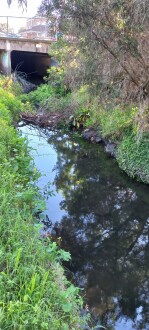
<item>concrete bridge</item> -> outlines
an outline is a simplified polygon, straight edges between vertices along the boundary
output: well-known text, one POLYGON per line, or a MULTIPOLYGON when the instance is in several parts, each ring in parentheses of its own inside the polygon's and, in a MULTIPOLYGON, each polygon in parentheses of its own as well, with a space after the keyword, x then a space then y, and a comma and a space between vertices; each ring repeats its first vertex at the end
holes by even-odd
POLYGON ((54 37, 47 36, 47 32, 45 29, 43 34, 40 29, 44 27, 43 20, 41 25, 39 23, 40 22, 39 17, 31 18, 27 18, 27 25, 26 29, 22 29, 22 34, 12 33, 9 32, 9 18, 7 15, 7 31, 0 33, 0 72, 9 75, 15 70, 23 72, 27 74, 32 74, 34 73, 42 77, 46 75, 47 68, 51 66, 51 58, 49 54, 50 48, 51 43, 56 41, 56 38, 54 37), (31 27, 31 23, 35 25, 31 27), (37 25, 37 18, 39 20, 37 25))
POLYGON ((10 75, 12 71, 17 70, 29 74, 35 72, 40 76, 44 76, 48 67, 50 67, 51 63, 51 59, 49 54, 51 41, 47 40, 32 40, 26 39, 20 38, 22 39, 13 38, 13 39, 6 37, 0 37, 0 72, 10 75))

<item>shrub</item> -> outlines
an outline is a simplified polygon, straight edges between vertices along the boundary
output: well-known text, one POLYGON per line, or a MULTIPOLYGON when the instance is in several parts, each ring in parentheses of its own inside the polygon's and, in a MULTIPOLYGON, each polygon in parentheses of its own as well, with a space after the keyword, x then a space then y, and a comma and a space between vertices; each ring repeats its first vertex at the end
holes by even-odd
POLYGON ((65 85, 64 78, 64 71, 62 67, 60 66, 53 66, 49 69, 48 70, 48 77, 44 79, 49 82, 53 87, 54 92, 59 95, 64 96, 66 95, 68 91, 68 87, 65 85))
POLYGON ((134 107, 130 108, 122 109, 121 108, 117 108, 110 111, 102 110, 100 110, 100 123, 103 136, 118 140, 123 138, 124 134, 126 133, 133 128, 133 126, 135 119, 136 114, 137 116, 138 109, 134 107))
POLYGON ((48 84, 44 84, 40 86, 39 86, 36 90, 31 92, 27 94, 22 94, 20 97, 21 101, 25 103, 26 102, 28 101, 29 102, 34 106, 39 106, 40 104, 45 102, 50 96, 54 94, 53 88, 48 84))
POLYGON ((146 182, 144 183, 149 183, 149 154, 148 150, 149 142, 149 133, 145 133, 138 139, 136 134, 132 133, 124 138, 120 144, 118 148, 117 154, 117 158, 119 165, 130 177, 135 178, 139 181, 146 182))
POLYGON ((52 111, 56 112, 61 111, 59 112, 70 110, 72 109, 72 105, 71 94, 67 94, 65 97, 59 96, 59 97, 55 95, 52 96, 40 105, 44 107, 42 108, 47 110, 47 113, 49 111, 53 112, 52 111))
POLYGON ((18 99, 11 93, 6 90, 4 90, 1 86, 0 89, 0 103, 4 105, 10 112, 11 116, 11 118, 13 121, 17 121, 19 119, 19 115, 24 109, 22 102, 18 99))
POLYGON ((90 104, 90 96, 89 92, 88 88, 89 89, 88 85, 86 85, 82 86, 79 90, 73 92, 72 95, 72 99, 75 104, 76 108, 75 112, 78 113, 80 109, 89 108, 90 104))
POLYGON ((1 87, 8 92, 9 92, 16 96, 20 95, 22 92, 22 88, 20 84, 18 83, 20 82, 14 81, 13 76, 12 74, 10 77, 2 75, 0 75, 0 87, 1 87))
POLYGON ((86 126, 87 120, 89 124, 90 116, 90 96, 88 90, 88 86, 84 85, 79 90, 75 91, 70 94, 71 106, 73 113, 70 119, 71 123, 71 125, 77 128, 84 127, 86 126))
POLYGON ((7 107, 6 108, 6 104, 5 106, 0 100, 0 120, 3 119, 8 123, 6 124, 11 124, 11 114, 7 107))

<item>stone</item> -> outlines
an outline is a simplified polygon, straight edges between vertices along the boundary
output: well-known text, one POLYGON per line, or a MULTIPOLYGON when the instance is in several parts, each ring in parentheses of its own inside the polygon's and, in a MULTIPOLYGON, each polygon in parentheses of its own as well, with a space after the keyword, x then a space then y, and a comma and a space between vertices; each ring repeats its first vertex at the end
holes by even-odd
POLYGON ((117 156, 116 155, 116 145, 114 143, 108 142, 105 147, 106 148, 104 148, 106 153, 113 157, 117 156))
POLYGON ((83 130, 82 134, 83 138, 84 138, 89 141, 93 142, 98 143, 102 142, 102 138, 98 135, 94 129, 90 128, 91 129, 87 129, 83 130))

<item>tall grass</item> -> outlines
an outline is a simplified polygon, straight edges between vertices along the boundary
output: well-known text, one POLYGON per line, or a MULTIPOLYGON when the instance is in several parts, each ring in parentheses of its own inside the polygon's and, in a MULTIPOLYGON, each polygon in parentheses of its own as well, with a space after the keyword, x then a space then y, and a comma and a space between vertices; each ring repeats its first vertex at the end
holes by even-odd
MULTIPOLYGON (((7 90, 3 96, 0 109, 0 215, 0 315, 0 330, 32 330, 36 329, 63 330, 79 329, 85 321, 80 318, 80 309, 82 305, 82 301, 78 295, 78 289, 68 282, 64 274, 63 269, 60 264, 62 259, 68 260, 70 256, 67 252, 58 249, 55 243, 51 243, 49 239, 41 240, 39 236, 39 228, 34 215, 41 201, 36 187, 34 183, 38 173, 34 168, 32 160, 29 155, 27 144, 24 139, 20 137, 12 125, 12 121, 16 118, 15 108, 10 101, 16 98, 11 96, 11 100, 6 97, 7 90), (5 98, 7 100, 5 105, 5 98)), ((16 111, 18 116, 18 109, 16 105, 16 111)))

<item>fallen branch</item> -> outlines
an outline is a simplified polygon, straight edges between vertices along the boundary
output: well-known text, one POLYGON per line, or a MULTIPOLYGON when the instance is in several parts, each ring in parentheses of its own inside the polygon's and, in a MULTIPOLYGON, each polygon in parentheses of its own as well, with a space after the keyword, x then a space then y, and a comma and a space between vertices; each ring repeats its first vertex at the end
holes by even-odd
POLYGON ((20 120, 26 123, 40 126, 41 127, 54 127, 58 125, 62 120, 63 119, 63 115, 58 113, 59 114, 51 113, 47 114, 43 113, 37 114, 26 113, 22 113, 20 116, 20 120))

